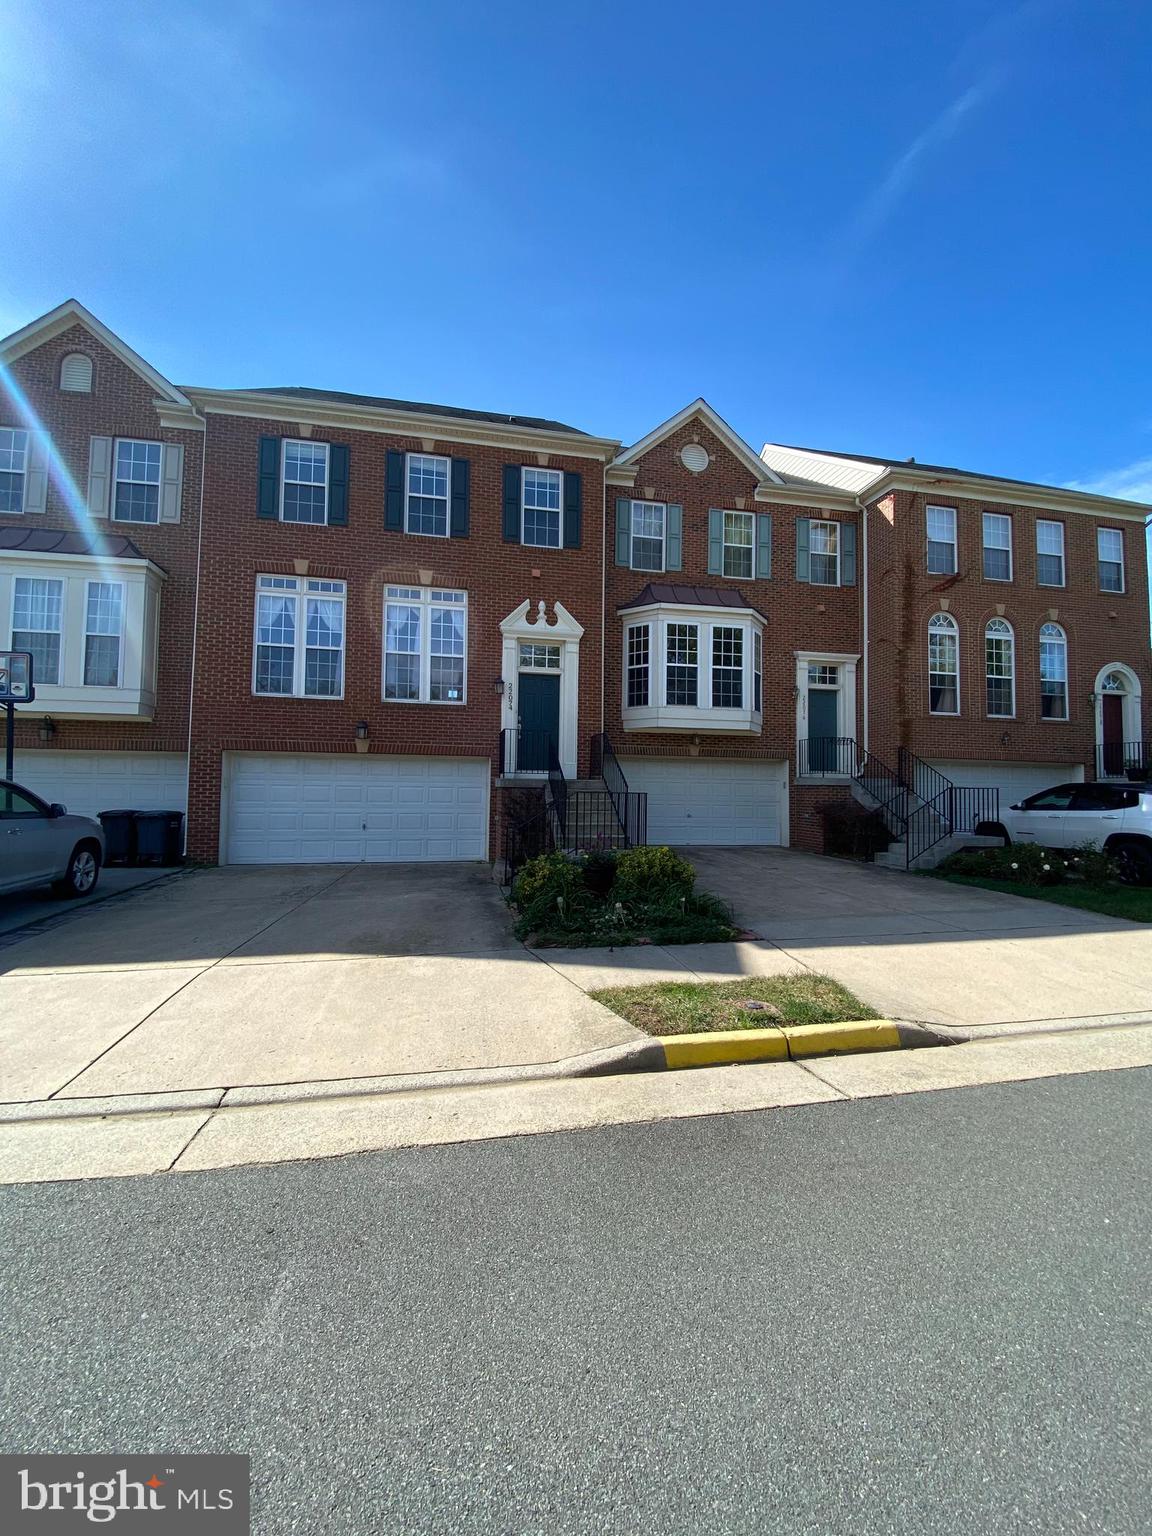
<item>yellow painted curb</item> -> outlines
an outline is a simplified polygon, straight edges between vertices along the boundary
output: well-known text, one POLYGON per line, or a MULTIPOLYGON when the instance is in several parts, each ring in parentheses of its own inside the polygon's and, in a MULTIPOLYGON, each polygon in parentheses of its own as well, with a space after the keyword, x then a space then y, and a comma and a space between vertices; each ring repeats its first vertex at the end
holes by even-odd
POLYGON ((786 1060, 788 1056, 788 1045, 781 1028, 770 1028, 707 1032, 660 1038, 659 1042, 663 1048, 666 1068, 672 1069, 753 1061, 786 1060))
POLYGON ((901 1037, 896 1025, 886 1020, 868 1020, 823 1024, 797 1025, 782 1024, 781 1032, 786 1038, 790 1056, 794 1058, 839 1053, 898 1049, 901 1045, 901 1037))

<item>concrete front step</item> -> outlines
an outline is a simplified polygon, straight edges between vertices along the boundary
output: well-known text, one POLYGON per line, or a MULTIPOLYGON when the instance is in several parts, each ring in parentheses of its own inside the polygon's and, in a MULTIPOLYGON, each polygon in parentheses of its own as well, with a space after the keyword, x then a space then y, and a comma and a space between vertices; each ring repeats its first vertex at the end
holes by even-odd
MULTIPOLYGON (((949 835, 919 854, 911 868, 922 871, 934 868, 953 853, 963 850, 999 847, 1003 846, 1003 839, 961 832, 949 835)), ((880 867, 899 869, 908 869, 906 842, 891 843, 886 851, 876 854, 873 862, 880 867)))

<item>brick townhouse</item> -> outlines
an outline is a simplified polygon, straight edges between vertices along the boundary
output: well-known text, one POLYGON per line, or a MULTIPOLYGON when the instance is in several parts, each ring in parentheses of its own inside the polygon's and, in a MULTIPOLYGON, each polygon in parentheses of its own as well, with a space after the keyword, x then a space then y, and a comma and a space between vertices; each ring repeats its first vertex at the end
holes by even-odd
POLYGON ((75 810, 188 807, 188 852, 198 859, 249 863, 482 858, 497 854, 504 822, 523 814, 553 760, 573 782, 600 770, 592 740, 605 731, 631 790, 646 792, 650 841, 821 845, 819 803, 914 763, 918 783, 992 787, 1010 800, 1055 782, 1121 776, 1144 752, 1142 688, 1149 664, 1144 508, 1121 501, 949 469, 766 444, 759 454, 697 400, 630 447, 554 421, 299 387, 227 390, 172 385, 81 306, 70 301, 0 343, 0 646, 34 653, 38 699, 19 713, 16 779, 75 810))

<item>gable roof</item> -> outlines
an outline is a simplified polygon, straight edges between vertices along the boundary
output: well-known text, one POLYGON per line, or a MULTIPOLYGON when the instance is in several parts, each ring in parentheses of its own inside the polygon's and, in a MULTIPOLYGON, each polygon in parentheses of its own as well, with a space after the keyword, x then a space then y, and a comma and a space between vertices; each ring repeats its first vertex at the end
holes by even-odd
POLYGON ((617 455, 610 468, 630 468, 652 448, 694 419, 699 419, 756 478, 760 485, 780 488, 790 485, 815 489, 819 482, 779 472, 754 451, 701 396, 666 420, 637 442, 617 455))
POLYGON ((163 376, 76 300, 70 298, 52 310, 0 341, 0 361, 11 363, 76 324, 83 326, 128 367, 149 384, 160 398, 191 411, 191 403, 185 394, 163 376))

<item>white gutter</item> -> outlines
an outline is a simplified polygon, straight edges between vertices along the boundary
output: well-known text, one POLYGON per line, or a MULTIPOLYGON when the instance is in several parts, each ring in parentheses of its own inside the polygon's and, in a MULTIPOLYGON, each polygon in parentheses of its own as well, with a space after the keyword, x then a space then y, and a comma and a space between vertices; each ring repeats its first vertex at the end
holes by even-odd
POLYGON ((194 694, 199 633, 198 621, 201 574, 204 493, 206 474, 206 458, 207 424, 206 418, 202 418, 204 425, 201 440, 201 460, 193 618, 188 708, 185 833, 187 842, 190 799, 193 740, 193 724, 194 694))

